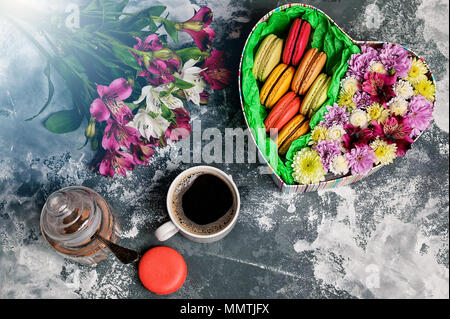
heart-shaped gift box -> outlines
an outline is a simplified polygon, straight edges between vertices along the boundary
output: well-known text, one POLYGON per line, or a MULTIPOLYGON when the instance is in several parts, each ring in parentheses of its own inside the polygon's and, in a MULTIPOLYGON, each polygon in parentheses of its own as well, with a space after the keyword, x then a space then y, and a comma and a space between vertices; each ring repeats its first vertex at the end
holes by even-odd
MULTIPOLYGON (((339 177, 327 175, 324 181, 306 185, 296 184, 292 177, 292 158, 295 150, 299 150, 307 146, 310 135, 304 136, 293 142, 285 158, 278 155, 276 144, 266 133, 264 122, 269 110, 261 105, 259 96, 262 85, 258 83, 252 72, 256 52, 266 35, 273 34, 285 39, 294 19, 300 18, 310 23, 312 29, 309 47, 314 47, 326 53, 328 57, 324 70, 332 79, 332 84, 328 92, 328 99, 309 121, 312 129, 323 119, 327 105, 332 105, 336 102, 340 89, 340 83, 345 74, 348 67, 348 62, 353 54, 361 53, 361 47, 366 46, 377 48, 382 47, 385 42, 378 42, 358 41, 353 39, 342 30, 330 17, 320 10, 310 5, 296 3, 284 5, 273 10, 263 17, 252 30, 245 44, 240 64, 239 85, 241 104, 246 122, 251 131, 252 138, 270 170, 272 178, 283 193, 297 193, 314 191, 333 188, 354 183, 378 171, 383 165, 376 165, 364 174, 347 174, 339 177)), ((425 61, 412 51, 403 47, 411 56, 421 60, 428 70, 427 75, 435 88, 435 80, 425 61)), ((414 137, 414 142, 419 138, 420 134, 414 137)))

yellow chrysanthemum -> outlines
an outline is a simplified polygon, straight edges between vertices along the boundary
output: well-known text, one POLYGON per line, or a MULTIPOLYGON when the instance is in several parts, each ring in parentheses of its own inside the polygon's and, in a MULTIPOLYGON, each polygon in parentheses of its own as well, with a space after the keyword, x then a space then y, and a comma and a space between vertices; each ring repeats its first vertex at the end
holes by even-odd
POLYGON ((370 146, 374 152, 377 159, 376 163, 374 164, 378 164, 387 165, 393 163, 393 161, 396 157, 397 148, 396 144, 388 144, 384 141, 377 138, 375 141, 370 144, 370 146))
POLYGON ((340 92, 338 99, 338 105, 342 107, 351 107, 356 106, 352 99, 354 95, 354 91, 353 93, 344 89, 343 88, 340 92))
POLYGON ((380 117, 377 121, 378 123, 383 124, 386 122, 387 118, 388 118, 392 115, 391 114, 390 110, 386 109, 384 109, 380 117))
POLYGON ((327 140, 328 136, 328 129, 324 126, 318 125, 312 130, 311 135, 311 140, 313 144, 318 144, 316 143, 320 140, 327 140))
POLYGON ((422 60, 413 57, 412 62, 412 66, 406 78, 407 81, 414 85, 423 80, 427 78, 426 75, 428 71, 427 67, 426 66, 422 60))
POLYGON ((317 183, 321 181, 325 180, 325 174, 322 162, 320 157, 317 152, 309 148, 304 148, 295 155, 292 166, 293 170, 293 174, 292 175, 295 181, 300 184, 306 184, 317 183))
POLYGON ((376 120, 378 121, 383 115, 384 107, 378 103, 373 103, 372 105, 367 108, 367 115, 369 122, 376 120))
POLYGON ((435 101, 436 88, 432 81, 431 81, 427 79, 423 79, 416 84, 414 86, 415 91, 415 95, 422 95, 427 99, 431 101, 435 101))

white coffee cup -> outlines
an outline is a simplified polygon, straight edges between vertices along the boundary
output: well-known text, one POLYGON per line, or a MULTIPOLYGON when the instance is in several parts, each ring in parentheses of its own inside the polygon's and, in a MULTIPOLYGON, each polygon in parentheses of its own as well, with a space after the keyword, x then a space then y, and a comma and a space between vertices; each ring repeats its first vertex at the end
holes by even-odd
POLYGON ((204 243, 211 243, 222 239, 231 232, 235 225, 237 220, 240 208, 240 198, 238 189, 231 176, 220 170, 214 167, 208 166, 196 166, 185 171, 178 175, 171 185, 168 192, 166 201, 168 213, 171 220, 161 226, 156 230, 155 235, 159 241, 166 241, 179 232, 185 237, 195 242, 204 243), (175 217, 172 204, 174 193, 178 185, 187 177, 195 174, 196 173, 209 173, 220 176, 227 182, 234 193, 236 199, 235 212, 234 216, 225 227, 216 233, 208 234, 197 234, 183 227, 175 217))

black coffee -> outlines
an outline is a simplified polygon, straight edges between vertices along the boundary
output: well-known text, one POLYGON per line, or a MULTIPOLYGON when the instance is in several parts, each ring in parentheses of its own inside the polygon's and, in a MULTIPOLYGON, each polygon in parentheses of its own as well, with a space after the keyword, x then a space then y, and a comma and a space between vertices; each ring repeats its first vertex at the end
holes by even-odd
POLYGON ((205 225, 213 223, 217 221, 228 213, 232 209, 233 203, 233 195, 227 183, 217 176, 209 174, 205 174, 197 177, 182 197, 182 208, 186 217, 193 222, 199 225, 205 225))
POLYGON ((209 235, 219 232, 228 226, 235 216, 237 208, 237 198, 232 186, 229 182, 217 175, 207 172, 197 172, 187 176, 176 185, 172 198, 172 208, 175 217, 182 227, 191 232, 202 235, 209 235))

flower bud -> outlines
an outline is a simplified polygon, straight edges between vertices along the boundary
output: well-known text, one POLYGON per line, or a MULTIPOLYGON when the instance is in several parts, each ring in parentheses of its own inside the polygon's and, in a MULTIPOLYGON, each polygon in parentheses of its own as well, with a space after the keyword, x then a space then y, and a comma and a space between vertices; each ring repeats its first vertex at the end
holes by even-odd
POLYGON ((93 139, 92 138, 91 145, 92 150, 96 151, 97 150, 99 146, 99 142, 97 138, 93 139))
POLYGON ((391 68, 388 72, 390 76, 391 75, 392 76, 396 74, 396 72, 395 68, 391 68))
POLYGON ((95 120, 94 118, 91 118, 88 126, 85 131, 85 136, 88 138, 93 138, 95 135, 95 129, 96 125, 95 120))
POLYGON ((149 56, 148 55, 144 55, 142 58, 142 60, 144 64, 144 66, 148 69, 150 66, 150 62, 151 60, 149 56))
POLYGON ((175 29, 178 31, 182 31, 183 29, 183 23, 175 23, 175 29))
POLYGON ((167 48, 153 52, 154 56, 155 57, 164 60, 170 60, 173 56, 174 55, 173 51, 167 48))
POLYGON ((195 31, 200 31, 204 29, 205 27, 204 23, 201 21, 188 21, 182 24, 183 29, 185 29, 195 31))

